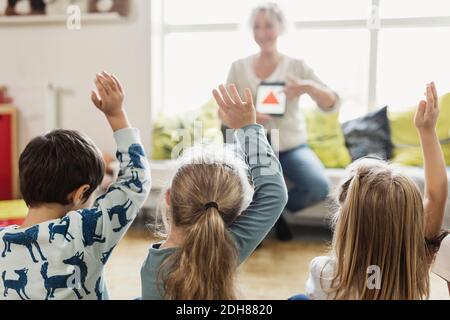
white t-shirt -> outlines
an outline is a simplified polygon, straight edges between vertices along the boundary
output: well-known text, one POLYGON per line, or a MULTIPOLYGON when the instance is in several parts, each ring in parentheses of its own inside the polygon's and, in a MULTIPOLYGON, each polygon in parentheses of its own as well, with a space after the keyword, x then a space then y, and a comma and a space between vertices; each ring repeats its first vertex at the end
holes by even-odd
POLYGON ((325 256, 320 256, 313 259, 310 264, 309 277, 306 283, 305 292, 308 297, 313 300, 332 300, 334 296, 327 293, 325 290, 329 289, 331 286, 335 268, 335 261, 331 257, 325 256))
POLYGON ((442 242, 439 250, 436 256, 436 258, 432 268, 433 273, 434 273, 444 279, 448 282, 450 282, 450 235, 448 235, 442 242))
MULTIPOLYGON (((272 141, 273 150, 286 151, 307 143, 307 135, 305 118, 301 108, 299 106, 299 98, 291 100, 288 100, 286 106, 286 113, 281 117, 275 117, 263 126, 268 130, 277 129, 279 130, 279 145, 276 145, 276 141, 272 141)), ((289 74, 303 80, 312 80, 325 87, 326 86, 306 63, 302 60, 296 59, 283 55, 282 58, 275 71, 263 82, 287 82, 289 74)), ((241 96, 244 96, 244 92, 246 88, 250 88, 255 98, 256 97, 258 85, 263 81, 256 76, 253 67, 253 55, 236 61, 232 65, 228 75, 227 84, 235 84, 241 96)), ((339 97, 333 109, 338 108, 340 103, 339 97)))

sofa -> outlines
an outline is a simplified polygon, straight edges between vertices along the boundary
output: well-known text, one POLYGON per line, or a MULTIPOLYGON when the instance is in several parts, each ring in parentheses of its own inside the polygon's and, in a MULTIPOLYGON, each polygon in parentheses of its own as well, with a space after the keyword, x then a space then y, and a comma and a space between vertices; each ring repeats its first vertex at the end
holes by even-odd
MULTIPOLYGON (((334 202, 331 198, 318 204, 304 210, 293 213, 288 212, 282 213, 289 223, 295 225, 328 227, 330 223, 330 217, 335 211, 336 206, 334 202)), ((152 176, 152 190, 150 195, 146 202, 145 207, 153 213, 162 199, 161 192, 166 187, 168 182, 174 173, 175 169, 175 162, 170 160, 161 160, 157 161, 151 160, 152 176)), ((423 190, 424 182, 424 177, 423 168, 405 166, 401 169, 416 182, 421 190, 423 190)), ((346 169, 326 168, 326 175, 330 181, 332 189, 336 188, 344 177, 346 173, 346 169)), ((444 224, 446 228, 450 228, 450 197, 447 203, 446 215, 444 224)), ((448 171, 450 177, 450 167, 448 171)))
MULTIPOLYGON (((401 170, 415 181, 422 191, 424 186, 423 158, 418 136, 412 122, 417 106, 411 106, 395 112, 386 107, 382 108, 363 117, 341 124, 338 112, 325 113, 316 108, 305 111, 308 131, 308 143, 326 167, 325 173, 331 183, 331 189, 334 191, 346 174, 346 167, 353 161, 366 155, 374 155, 400 166, 401 170)), ((171 160, 171 151, 178 142, 172 134, 176 131, 179 135, 179 128, 185 129, 185 134, 189 135, 194 141, 194 125, 195 121, 201 121, 203 128, 203 141, 216 143, 222 141, 220 125, 214 102, 210 101, 197 112, 179 116, 178 119, 159 117, 154 128, 152 158, 151 162, 153 185, 151 194, 145 206, 153 212, 159 201, 160 194, 174 173, 176 163, 171 160)), ((336 209, 336 204, 330 199, 304 210, 292 213, 288 212, 283 213, 289 223, 310 226, 325 226, 329 225, 331 215, 336 209)), ((437 127, 437 133, 441 143, 447 165, 450 165, 450 93, 440 97, 441 114, 437 127)), ((444 226, 450 229, 450 199, 448 200, 444 226)), ((448 169, 450 177, 450 166, 448 169)))
MULTIPOLYGON (((328 200, 301 211, 293 213, 285 212, 284 216, 290 224, 294 224, 310 226, 329 226, 330 222, 330 218, 336 209, 336 203, 331 199, 328 200)), ((421 190, 423 190, 424 184, 424 173, 422 168, 405 166, 400 168, 407 175, 413 179, 418 185, 421 190)), ((335 189, 336 187, 345 175, 345 169, 326 169, 326 174, 331 183, 332 189, 335 189)), ((444 224, 445 228, 450 229, 450 196, 447 202, 444 224)), ((450 168, 447 169, 448 174, 450 177, 450 168)))

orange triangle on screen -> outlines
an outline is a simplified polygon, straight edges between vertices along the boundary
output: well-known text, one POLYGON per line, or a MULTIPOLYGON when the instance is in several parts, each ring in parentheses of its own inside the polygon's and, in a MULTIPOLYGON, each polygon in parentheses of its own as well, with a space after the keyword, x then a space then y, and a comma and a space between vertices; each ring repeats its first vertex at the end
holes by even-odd
POLYGON ((271 93, 264 99, 263 104, 279 104, 279 102, 276 96, 273 92, 269 92, 271 93))

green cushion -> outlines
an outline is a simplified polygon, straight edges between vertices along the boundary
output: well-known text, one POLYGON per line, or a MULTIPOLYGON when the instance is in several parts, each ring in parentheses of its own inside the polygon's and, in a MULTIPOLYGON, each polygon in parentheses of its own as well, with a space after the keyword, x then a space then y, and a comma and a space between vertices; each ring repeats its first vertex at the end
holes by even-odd
POLYGON ((190 146, 197 142, 202 138, 204 142, 223 143, 223 137, 220 129, 221 123, 217 113, 217 106, 212 99, 198 110, 176 116, 168 117, 163 114, 159 115, 153 127, 152 146, 152 160, 166 160, 171 159, 172 150, 180 143, 184 143, 188 142, 190 146), (197 121, 202 124, 202 135, 198 134, 194 135, 195 129, 193 124, 197 121), (184 141, 180 134, 190 138, 188 141, 184 141), (185 131, 180 133, 180 129, 185 131))
POLYGON ((305 112, 308 136, 308 143, 311 148, 317 155, 326 168, 344 168, 351 163, 351 158, 345 144, 345 140, 339 120, 339 112, 337 111, 325 113, 319 109, 315 108, 305 112))
MULTIPOLYGON (((394 155, 392 162, 410 166, 419 166, 423 165, 422 151, 418 134, 413 122, 417 106, 413 106, 401 112, 389 112, 388 115, 390 121, 392 140, 394 147, 394 155)), ((450 93, 440 97, 440 116, 438 121, 436 130, 442 146, 447 165, 450 165, 450 93)))

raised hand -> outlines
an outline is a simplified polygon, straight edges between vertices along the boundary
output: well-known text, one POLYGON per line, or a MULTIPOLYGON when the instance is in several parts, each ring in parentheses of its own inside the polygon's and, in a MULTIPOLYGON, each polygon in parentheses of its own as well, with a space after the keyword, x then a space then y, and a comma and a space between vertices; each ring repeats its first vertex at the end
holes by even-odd
POLYGON ((414 120, 414 124, 419 131, 434 131, 436 126, 439 115, 438 97, 436 87, 434 82, 426 85, 426 101, 422 100, 419 104, 414 120))
POLYGON ((121 83, 114 75, 103 72, 96 75, 95 83, 99 96, 93 90, 91 93, 91 100, 96 107, 105 114, 113 130, 116 131, 125 128, 130 127, 123 105, 124 97, 124 92, 121 83))
POLYGON ((256 114, 256 120, 258 124, 263 125, 265 124, 272 119, 272 116, 269 115, 264 113, 258 112, 256 114))
POLYGON ((256 110, 253 101, 251 90, 247 88, 245 91, 245 99, 242 100, 235 85, 230 85, 227 90, 222 84, 218 90, 213 90, 213 95, 219 107, 219 115, 222 120, 229 128, 236 129, 242 128, 248 125, 256 124, 256 110))
POLYGON ((91 97, 92 101, 96 107, 100 110, 107 116, 113 116, 117 114, 122 111, 123 106, 124 94, 122 87, 119 81, 116 77, 105 72, 103 72, 96 75, 95 84, 99 93, 100 97, 93 91, 91 93, 91 97))

